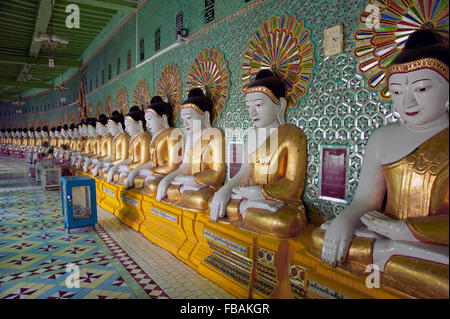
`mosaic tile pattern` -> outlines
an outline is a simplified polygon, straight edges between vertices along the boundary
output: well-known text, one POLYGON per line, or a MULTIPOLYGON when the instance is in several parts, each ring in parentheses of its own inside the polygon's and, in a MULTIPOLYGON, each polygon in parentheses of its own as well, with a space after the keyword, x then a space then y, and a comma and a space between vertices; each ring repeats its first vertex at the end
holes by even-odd
POLYGON ((108 298, 133 299, 138 298, 167 299, 168 295, 156 283, 109 235, 101 225, 97 225, 95 233, 91 227, 74 230, 70 235, 65 230, 61 212, 59 192, 46 192, 39 188, 31 190, 15 190, 0 193, 0 299, 20 299, 29 298, 33 299, 108 298), (66 282, 71 274, 68 270, 70 265, 79 266, 79 278, 80 288, 68 288, 66 282))

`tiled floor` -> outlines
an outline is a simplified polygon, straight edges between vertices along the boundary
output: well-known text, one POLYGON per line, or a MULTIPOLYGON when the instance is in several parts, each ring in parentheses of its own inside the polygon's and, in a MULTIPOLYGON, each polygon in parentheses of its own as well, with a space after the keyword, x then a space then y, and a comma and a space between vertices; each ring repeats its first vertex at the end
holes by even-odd
MULTIPOLYGON (((179 260, 170 253, 156 245, 152 243, 141 234, 133 230, 124 224, 113 215, 98 206, 98 222, 106 232, 142 269, 170 298, 194 299, 198 298, 211 299, 234 298, 234 297, 209 280, 199 274, 190 267, 179 260)), ((42 192, 41 197, 45 194, 40 187, 30 183, 27 167, 22 159, 16 159, 0 158, 0 193, 10 192, 12 190, 26 194, 31 190, 36 189, 36 193, 42 192)), ((39 297, 45 299, 45 293, 39 297)), ((26 291, 21 293, 26 296, 26 291)), ((15 207, 9 208, 13 211, 15 207)), ((27 214, 34 214, 34 212, 30 212, 27 214)), ((17 286, 23 284, 19 282, 17 286)), ((19 287, 21 291, 25 289, 19 287)), ((28 284, 33 281, 31 279, 28 284)))
POLYGON ((98 206, 98 219, 99 223, 108 233, 139 265, 171 298, 204 298, 209 299, 234 298, 233 296, 206 278, 202 276, 190 267, 176 258, 170 253, 149 241, 141 234, 135 231, 124 224, 113 215, 98 206))

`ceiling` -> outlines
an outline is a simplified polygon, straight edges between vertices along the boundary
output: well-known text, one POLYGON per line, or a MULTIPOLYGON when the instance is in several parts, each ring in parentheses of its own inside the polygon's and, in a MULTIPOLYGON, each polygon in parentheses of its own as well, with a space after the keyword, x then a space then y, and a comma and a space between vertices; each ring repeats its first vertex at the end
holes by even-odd
POLYGON ((117 13, 129 13, 135 10, 139 0, 110 0, 106 1, 98 0, 0 0, 0 100, 17 100, 25 92, 33 88, 46 89, 55 87, 53 81, 65 71, 73 67, 78 68, 82 66, 81 56, 95 38, 108 24, 117 13), (51 51, 33 40, 35 33, 48 33, 52 26, 57 35, 68 39, 68 44, 65 49, 54 52, 55 67, 49 67, 48 61, 51 51), (80 28, 66 28, 66 17, 72 12, 66 12, 66 7, 70 4, 77 4, 80 10, 80 28))

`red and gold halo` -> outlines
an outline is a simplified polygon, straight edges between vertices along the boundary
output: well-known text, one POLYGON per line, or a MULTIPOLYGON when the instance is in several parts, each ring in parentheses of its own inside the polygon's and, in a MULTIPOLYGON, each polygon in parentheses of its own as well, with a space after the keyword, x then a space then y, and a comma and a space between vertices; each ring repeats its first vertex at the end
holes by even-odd
POLYGON ((260 29, 256 30, 253 37, 248 43, 247 47, 243 54, 243 61, 241 65, 241 70, 242 90, 244 91, 255 78, 258 72, 262 69, 270 69, 280 77, 284 82, 286 86, 286 96, 288 103, 288 108, 296 107, 300 99, 306 95, 308 87, 312 80, 312 72, 315 65, 314 49, 314 45, 311 39, 310 30, 304 27, 303 21, 292 16, 287 17, 284 15, 278 16, 273 16, 269 20, 262 23, 260 29))
POLYGON ((133 105, 139 106, 143 111, 150 103, 151 98, 150 95, 149 87, 148 83, 146 79, 142 78, 138 82, 134 91, 133 96, 133 105))
POLYGON ((115 110, 117 110, 123 114, 123 115, 127 114, 129 109, 128 100, 128 96, 127 91, 125 87, 120 87, 117 93, 115 103, 115 110))
POLYGON ((112 112, 112 98, 111 94, 108 94, 105 101, 105 115, 107 116, 111 116, 112 112))
POLYGON ((159 77, 156 88, 156 95, 160 96, 173 106, 173 118, 175 122, 178 117, 180 109, 182 91, 181 93, 181 77, 179 69, 175 64, 170 63, 165 66, 164 67, 159 77))
POLYGON ((386 81, 386 71, 389 64, 399 54, 410 34, 417 30, 424 28, 432 29, 445 43, 449 44, 449 13, 448 0, 417 0, 413 1, 395 0, 368 0, 366 9, 360 16, 358 28, 354 35, 355 41, 354 55, 358 58, 358 69, 366 76, 368 88, 377 90, 382 99, 389 99, 390 95, 386 81))
POLYGON ((214 115, 214 122, 219 118, 226 104, 229 93, 228 93, 230 85, 229 80, 230 75, 228 69, 227 63, 223 55, 219 50, 212 48, 208 48, 198 53, 191 65, 186 82, 186 91, 188 92, 193 88, 200 88, 204 90, 213 103, 214 115))

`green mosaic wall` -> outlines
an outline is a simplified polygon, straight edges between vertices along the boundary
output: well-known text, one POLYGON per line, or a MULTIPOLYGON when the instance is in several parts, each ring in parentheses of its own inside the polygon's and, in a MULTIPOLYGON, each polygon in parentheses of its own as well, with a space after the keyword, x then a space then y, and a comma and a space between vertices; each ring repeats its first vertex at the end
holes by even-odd
MULTIPOLYGON (((298 105, 287 114, 287 122, 298 126, 304 130, 308 138, 308 171, 304 197, 310 211, 322 211, 326 217, 331 217, 340 212, 352 199, 356 189, 365 145, 370 134, 378 126, 397 121, 398 117, 391 109, 391 102, 381 102, 376 92, 366 89, 364 77, 357 72, 357 62, 352 52, 354 48, 353 35, 357 27, 359 16, 366 6, 366 0, 296 0, 253 0, 247 3, 243 0, 215 0, 215 22, 224 18, 224 22, 194 37, 185 45, 180 46, 138 68, 126 73, 128 48, 132 50, 132 68, 136 64, 136 22, 138 26, 137 43, 144 37, 145 45, 145 59, 154 54, 154 34, 156 28, 161 27, 161 50, 175 42, 175 15, 182 10, 184 14, 184 25, 191 34, 204 28, 204 0, 179 1, 153 0, 147 2, 139 11, 138 15, 131 18, 87 65, 87 79, 93 81, 94 90, 87 95, 87 101, 95 105, 100 100, 104 106, 106 96, 111 93, 114 103, 118 88, 126 87, 130 105, 136 83, 143 77, 149 82, 151 96, 155 93, 156 82, 164 66, 169 63, 175 63, 180 69, 183 93, 185 90, 185 80, 194 57, 203 49, 213 47, 220 50, 227 62, 230 75, 229 97, 220 119, 216 122, 217 126, 227 131, 227 141, 243 141, 244 136, 239 132, 230 133, 229 129, 247 129, 253 125, 247 113, 241 88, 241 72, 242 54, 255 30, 259 28, 262 22, 274 15, 292 15, 304 21, 306 27, 311 30, 311 38, 315 46, 316 65, 313 74, 313 80, 309 86, 307 95, 301 99, 298 105), (347 145, 349 149, 350 166, 348 171, 349 187, 347 204, 319 199, 319 182, 320 160, 319 148, 320 144, 332 144, 347 145), (323 54, 323 30, 341 23, 345 31, 345 53, 326 58, 323 54), (108 64, 112 64, 112 81, 100 89, 95 90, 95 77, 98 76, 101 84, 101 71, 104 70, 107 83, 108 64), (256 7, 228 20, 232 13, 260 2, 256 7), (121 58, 120 75, 116 76, 117 57, 121 58)), ((79 88, 79 74, 69 84, 69 96, 79 88)), ((45 103, 46 97, 37 95, 35 104, 45 103)), ((44 116, 60 116, 55 112, 44 116)), ((71 108, 76 109, 75 103, 71 108)))

